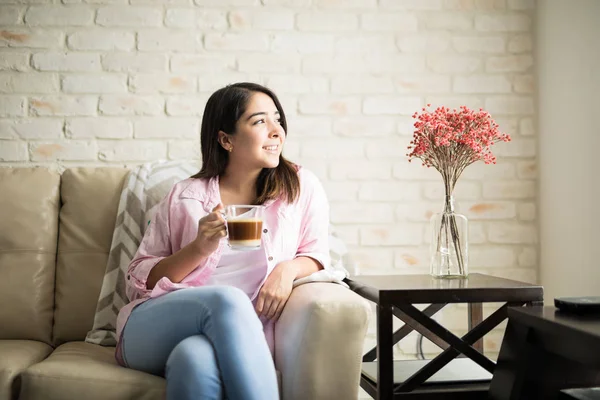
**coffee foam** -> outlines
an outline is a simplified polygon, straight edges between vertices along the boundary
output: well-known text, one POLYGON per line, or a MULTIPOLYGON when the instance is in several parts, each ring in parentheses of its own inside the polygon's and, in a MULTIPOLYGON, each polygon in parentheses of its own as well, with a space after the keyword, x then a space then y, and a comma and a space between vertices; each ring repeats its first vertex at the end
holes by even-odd
POLYGON ((242 222, 249 223, 247 222, 254 223, 258 223, 262 222, 262 219, 258 218, 239 218, 235 219, 228 219, 227 222, 231 223, 242 222))

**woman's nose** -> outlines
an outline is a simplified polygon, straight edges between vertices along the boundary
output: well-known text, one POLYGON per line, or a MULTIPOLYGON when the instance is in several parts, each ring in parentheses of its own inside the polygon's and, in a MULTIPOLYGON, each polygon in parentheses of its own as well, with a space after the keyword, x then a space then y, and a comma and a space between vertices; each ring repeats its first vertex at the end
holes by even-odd
POLYGON ((278 123, 272 122, 270 124, 270 128, 269 133, 270 137, 279 137, 283 132, 282 133, 283 129, 278 123))

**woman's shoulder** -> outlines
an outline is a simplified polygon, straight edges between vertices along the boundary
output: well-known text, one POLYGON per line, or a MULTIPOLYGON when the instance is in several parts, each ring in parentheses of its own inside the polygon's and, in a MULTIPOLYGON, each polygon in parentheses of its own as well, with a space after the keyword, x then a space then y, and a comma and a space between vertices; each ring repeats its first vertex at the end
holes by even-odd
POLYGON ((170 193, 170 197, 173 199, 192 198, 200 200, 204 199, 209 195, 212 179, 206 178, 196 178, 190 177, 174 184, 170 193))
POLYGON ((309 186, 320 185, 320 181, 316 174, 310 170, 305 167, 297 165, 297 172, 300 182, 300 186, 309 186))
POLYGON ((315 196, 320 197, 324 196, 324 189, 322 184, 320 180, 316 174, 312 171, 304 167, 299 167, 297 171, 300 183, 300 198, 297 200, 302 203, 305 202, 310 202, 315 196))

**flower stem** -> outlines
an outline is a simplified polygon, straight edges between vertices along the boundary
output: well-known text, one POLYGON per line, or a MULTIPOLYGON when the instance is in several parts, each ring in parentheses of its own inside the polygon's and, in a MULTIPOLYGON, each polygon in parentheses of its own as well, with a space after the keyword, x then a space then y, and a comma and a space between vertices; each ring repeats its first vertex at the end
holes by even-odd
POLYGON ((442 245, 442 241, 444 241, 443 245, 448 253, 449 262, 446 266, 446 275, 451 275, 450 267, 451 261, 450 250, 453 246, 460 275, 464 275, 465 266, 464 265, 464 256, 462 250, 460 234, 458 228, 451 195, 446 195, 444 209, 441 218, 440 230, 437 235, 437 251, 440 251, 440 245, 442 245))

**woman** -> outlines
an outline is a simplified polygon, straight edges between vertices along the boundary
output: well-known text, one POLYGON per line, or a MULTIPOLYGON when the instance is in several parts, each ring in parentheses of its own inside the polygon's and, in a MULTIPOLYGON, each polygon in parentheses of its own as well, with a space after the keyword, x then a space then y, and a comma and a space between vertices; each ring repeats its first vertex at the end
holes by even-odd
POLYGON ((266 88, 253 83, 238 83, 218 90, 209 98, 204 113, 201 131, 202 168, 198 174, 177 184, 160 204, 129 267, 126 291, 131 302, 121 310, 117 323, 117 358, 122 365, 167 377, 167 399, 278 399, 278 389, 273 359, 273 327, 291 293, 293 281, 329 267, 328 230, 328 204, 322 187, 313 174, 287 161, 281 154, 286 137, 287 126, 284 112, 275 94, 266 88), (221 211, 228 204, 261 204, 266 206, 261 249, 236 253, 227 247, 226 226, 221 211))

